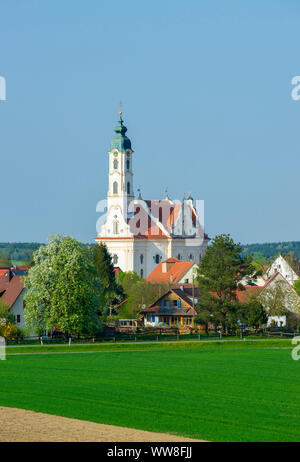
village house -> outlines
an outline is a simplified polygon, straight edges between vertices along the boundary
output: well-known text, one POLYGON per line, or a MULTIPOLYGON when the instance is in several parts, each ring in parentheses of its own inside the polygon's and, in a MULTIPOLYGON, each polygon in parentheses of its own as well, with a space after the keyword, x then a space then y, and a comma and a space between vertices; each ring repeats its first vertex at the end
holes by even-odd
POLYGON ((143 317, 144 326, 155 327, 160 327, 164 326, 169 327, 194 328, 194 318, 197 314, 196 310, 195 310, 193 301, 189 298, 181 288, 174 288, 167 291, 164 295, 157 299, 154 303, 140 311, 140 313, 143 317))
POLYGON ((266 271, 268 277, 274 276, 273 275, 277 272, 279 272, 292 286, 299 279, 299 275, 290 265, 284 257, 283 255, 279 255, 268 268, 266 271))
POLYGON ((265 283, 263 286, 259 286, 253 285, 245 286, 245 290, 237 290, 236 295, 239 302, 244 303, 248 302, 252 299, 262 297, 265 305, 268 300, 268 296, 270 300, 276 296, 276 287, 282 294, 284 307, 288 313, 286 314, 278 316, 268 315, 269 308, 267 308, 268 319, 267 324, 268 327, 275 324, 278 327, 285 327, 288 322, 288 317, 298 317, 300 314, 300 298, 294 288, 290 283, 280 272, 276 271, 265 283))
POLYGON ((24 314, 24 308, 25 304, 24 299, 25 290, 23 281, 23 277, 27 274, 28 268, 26 267, 11 267, 13 268, 8 268, 0 278, 0 297, 3 302, 7 305, 10 311, 14 315, 17 328, 25 329, 24 314))

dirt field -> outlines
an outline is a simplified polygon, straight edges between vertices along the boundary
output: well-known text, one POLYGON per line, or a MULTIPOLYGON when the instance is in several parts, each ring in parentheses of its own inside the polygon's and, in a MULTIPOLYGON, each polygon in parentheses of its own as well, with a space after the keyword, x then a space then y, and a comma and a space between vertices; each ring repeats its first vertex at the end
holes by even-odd
POLYGON ((0 431, 0 442, 86 442, 177 442, 200 441, 166 434, 150 432, 121 427, 101 424, 85 421, 40 413, 14 408, 0 407, 0 420, 2 423, 0 431))

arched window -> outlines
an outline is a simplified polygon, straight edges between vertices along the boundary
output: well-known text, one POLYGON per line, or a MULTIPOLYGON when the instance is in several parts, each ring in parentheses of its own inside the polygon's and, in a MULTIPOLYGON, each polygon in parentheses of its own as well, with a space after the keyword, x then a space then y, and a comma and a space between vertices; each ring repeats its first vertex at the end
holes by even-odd
POLYGON ((115 159, 113 163, 114 169, 118 169, 118 160, 115 159))
POLYGON ((142 265, 143 263, 144 257, 142 253, 140 256, 140 261, 142 265))
POLYGON ((118 264, 118 257, 115 253, 115 255, 113 255, 113 264, 116 265, 118 264))
POLYGON ((162 207, 159 207, 159 221, 162 222, 162 207))
POLYGON ((156 254, 155 259, 156 264, 159 264, 160 260, 160 258, 159 254, 156 254))
POLYGON ((118 183, 115 181, 113 184, 113 194, 118 194, 118 183))
POLYGON ((143 277, 144 272, 142 268, 140 271, 140 275, 143 279, 143 277))
POLYGON ((113 233, 115 234, 119 234, 119 223, 118 221, 114 221, 113 226, 113 233))
POLYGON ((179 253, 177 257, 179 261, 180 259, 181 261, 181 255, 179 253))
POLYGON ((129 159, 127 159, 126 163, 126 167, 128 171, 130 168, 130 163, 129 159))
POLYGON ((193 255, 191 254, 190 253, 189 258, 192 262, 193 258, 193 255))
POLYGON ((130 182, 127 182, 127 194, 130 194, 130 182))

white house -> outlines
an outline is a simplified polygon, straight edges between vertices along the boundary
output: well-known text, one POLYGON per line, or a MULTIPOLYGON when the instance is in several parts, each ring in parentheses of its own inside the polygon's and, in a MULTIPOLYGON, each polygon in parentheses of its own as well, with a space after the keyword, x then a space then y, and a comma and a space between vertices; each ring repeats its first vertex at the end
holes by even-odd
POLYGON ((268 277, 274 276, 273 275, 277 272, 279 272, 292 286, 299 277, 297 274, 291 267, 282 255, 279 255, 267 270, 267 273, 268 277))
POLYGON ((13 275, 10 270, 7 275, 2 277, 0 283, 0 292, 1 300, 8 306, 11 313, 15 316, 15 321, 18 328, 25 329, 24 316, 24 297, 25 291, 23 281, 23 276, 13 275))
MULTIPOLYGON (((279 272, 275 272, 270 278, 265 285, 261 293, 266 302, 268 300, 268 296, 273 299, 273 304, 276 299, 276 297, 281 298, 280 292, 282 291, 284 295, 284 301, 285 309, 289 312, 300 316, 300 298, 294 288, 284 276, 279 272), (276 295, 276 288, 280 287, 280 291, 276 295)), ((267 324, 269 327, 272 323, 274 321, 278 327, 286 326, 287 322, 287 315, 280 315, 278 316, 268 316, 267 324)))

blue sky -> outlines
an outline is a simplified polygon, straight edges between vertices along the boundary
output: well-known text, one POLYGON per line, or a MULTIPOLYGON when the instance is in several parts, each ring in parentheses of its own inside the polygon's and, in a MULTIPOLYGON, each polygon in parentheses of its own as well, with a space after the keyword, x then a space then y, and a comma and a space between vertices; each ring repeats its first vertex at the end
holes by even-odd
POLYGON ((89 243, 96 234, 96 202, 106 197, 109 143, 118 118, 119 100, 123 100, 123 115, 134 150, 134 190, 140 185, 144 198, 158 199, 163 197, 167 186, 172 199, 181 199, 184 193, 192 192, 194 198, 205 200, 205 227, 210 236, 221 233, 230 233, 234 239, 243 243, 292 240, 300 240, 299 187, 300 155, 300 102, 291 99, 291 78, 300 74, 300 4, 295 0, 234 1, 164 0, 141 1, 57 0, 0 0, 0 76, 6 77, 7 101, 0 101, 0 137, 2 208, 0 222, 0 241, 45 242, 49 234, 61 232, 89 243))

